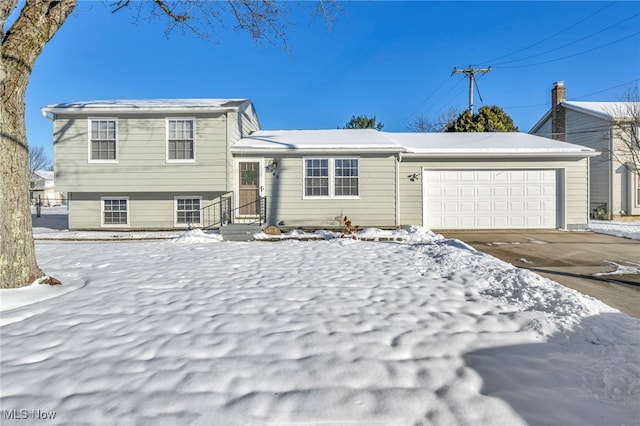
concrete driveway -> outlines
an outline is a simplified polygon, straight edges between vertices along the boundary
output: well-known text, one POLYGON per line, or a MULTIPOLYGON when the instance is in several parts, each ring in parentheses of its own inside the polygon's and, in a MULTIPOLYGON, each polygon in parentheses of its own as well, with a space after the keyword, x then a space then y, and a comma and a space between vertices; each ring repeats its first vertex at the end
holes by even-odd
POLYGON ((584 231, 530 230, 475 230, 451 231, 441 230, 437 232, 447 237, 461 240, 480 251, 494 256, 515 266, 528 269, 566 286, 596 298, 613 307, 632 316, 640 318, 640 242, 628 239, 584 231), (625 271, 624 267, 631 269, 625 271))

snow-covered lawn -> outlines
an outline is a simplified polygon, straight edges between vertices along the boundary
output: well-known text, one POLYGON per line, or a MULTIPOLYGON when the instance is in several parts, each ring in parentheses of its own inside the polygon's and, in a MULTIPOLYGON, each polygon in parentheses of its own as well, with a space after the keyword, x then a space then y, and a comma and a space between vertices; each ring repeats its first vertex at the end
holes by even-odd
POLYGON ((636 240, 640 240, 640 221, 605 221, 591 220, 589 223, 589 230, 595 232, 628 238, 636 240))
POLYGON ((40 264, 48 273, 61 279, 65 285, 0 291, 3 305, 37 302, 2 311, 0 389, 1 424, 10 424, 6 410, 26 410, 27 423, 38 423, 32 410, 56 411, 56 418, 45 424, 218 425, 272 424, 337 425, 640 425, 640 321, 525 270, 519 269, 473 250, 457 240, 446 240, 419 226, 380 236, 403 238, 406 242, 369 242, 347 239, 239 243, 225 242, 193 232, 175 240, 95 242, 38 241, 37 248, 40 264))

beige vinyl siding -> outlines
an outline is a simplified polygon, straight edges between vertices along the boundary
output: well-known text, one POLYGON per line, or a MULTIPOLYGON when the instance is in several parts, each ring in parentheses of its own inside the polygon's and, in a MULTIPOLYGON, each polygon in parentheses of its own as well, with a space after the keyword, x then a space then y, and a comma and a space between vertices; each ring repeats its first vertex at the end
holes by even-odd
POLYGON ((179 115, 121 115, 117 117, 117 163, 99 163, 89 162, 89 144, 88 139, 89 117, 100 118, 92 116, 69 117, 57 116, 54 122, 54 150, 56 169, 56 185, 62 192, 115 192, 198 191, 227 190, 226 173, 226 160, 227 156, 226 139, 227 135, 226 116, 221 114, 209 115, 179 115), (166 118, 195 117, 195 152, 196 158, 194 162, 176 163, 167 162, 166 118))
POLYGON ((239 119, 239 129, 241 137, 245 137, 249 135, 255 131, 260 130, 259 121, 254 109, 253 104, 249 103, 247 107, 238 111, 239 119))
POLYGON ((532 134, 539 136, 548 138, 552 138, 552 131, 551 120, 549 119, 543 123, 537 131, 532 134))
POLYGON ((587 227, 589 206, 587 200, 588 185, 586 159, 566 159, 560 160, 528 159, 520 161, 514 160, 489 159, 449 160, 429 160, 404 157, 400 165, 399 181, 400 195, 400 224, 404 226, 412 224, 422 224, 423 216, 422 183, 421 178, 423 168, 465 169, 559 169, 565 171, 564 178, 559 180, 566 190, 560 192, 560 204, 558 208, 561 213, 566 210, 564 226, 569 229, 583 229, 587 227), (420 177, 412 182, 407 176, 415 174, 420 177), (564 200, 561 198, 564 192, 564 200))
POLYGON ((590 158, 590 196, 592 204, 609 203, 609 197, 611 181, 611 166, 609 160, 610 156, 609 149, 609 122, 605 120, 572 110, 566 108, 566 141, 595 149, 599 151, 600 155, 590 158))
MULTIPOLYGON (((278 165, 276 176, 266 173, 265 195, 267 199, 267 217, 270 224, 284 223, 283 227, 287 228, 305 226, 334 228, 340 225, 336 217, 346 215, 352 222, 352 226, 386 228, 395 226, 395 201, 396 197, 395 176, 395 156, 384 157, 341 153, 339 155, 317 154, 306 156, 289 156, 277 157, 278 165), (357 199, 333 198, 303 198, 304 167, 303 158, 359 158, 359 184, 360 194, 357 199)), ((267 164, 274 158, 266 158, 265 163, 267 164)))
MULTIPOLYGON (((174 197, 180 196, 193 197, 202 197, 201 207, 207 206, 223 193, 205 192, 147 193, 121 193, 110 192, 106 193, 72 193, 72 201, 69 205, 69 230, 82 230, 101 229, 102 198, 128 198, 129 225, 120 229, 127 230, 164 230, 175 229, 174 222, 174 197)), ((117 230, 119 227, 109 226, 108 230, 117 230)))

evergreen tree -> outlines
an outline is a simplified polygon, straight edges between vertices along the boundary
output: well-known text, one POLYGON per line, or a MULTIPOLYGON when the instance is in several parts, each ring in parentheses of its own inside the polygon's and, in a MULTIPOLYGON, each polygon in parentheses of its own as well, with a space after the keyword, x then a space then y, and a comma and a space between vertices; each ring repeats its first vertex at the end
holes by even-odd
POLYGON ((447 132, 517 132, 518 128, 514 124, 512 119, 499 106, 484 106, 479 109, 477 114, 472 114, 469 110, 465 110, 455 121, 448 123, 444 131, 447 132))
POLYGON ((363 115, 356 116, 354 115, 346 124, 343 128, 346 129, 373 129, 381 131, 384 126, 382 122, 377 122, 376 116, 370 117, 363 115))

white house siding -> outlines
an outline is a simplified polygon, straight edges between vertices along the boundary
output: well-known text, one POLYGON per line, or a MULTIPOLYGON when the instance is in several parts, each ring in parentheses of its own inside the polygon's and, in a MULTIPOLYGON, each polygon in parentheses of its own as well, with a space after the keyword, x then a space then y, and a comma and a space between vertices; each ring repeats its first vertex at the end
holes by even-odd
POLYGON ((126 230, 167 230, 175 228, 174 223, 174 197, 183 196, 194 197, 202 197, 201 207, 209 205, 223 193, 215 192, 167 192, 145 193, 129 193, 106 192, 102 193, 72 193, 71 198, 69 220, 69 230, 91 230, 106 229, 101 225, 102 203, 102 197, 115 198, 128 198, 129 225, 120 227, 109 226, 108 229, 113 230, 121 229, 126 230))
MULTIPOLYGON (((269 223, 274 224, 283 223, 284 228, 306 227, 338 227, 340 222, 335 218, 345 214, 352 222, 352 226, 389 228, 394 227, 396 222, 395 211, 396 189, 395 183, 396 165, 395 156, 390 155, 378 156, 348 153, 331 154, 330 153, 309 155, 308 157, 337 158, 359 158, 359 172, 360 196, 356 199, 336 198, 332 199, 322 198, 303 198, 303 183, 304 177, 303 156, 275 156, 278 165, 276 173, 277 177, 267 172, 265 178, 265 194, 267 198, 267 218, 269 223)), ((267 157, 264 162, 268 164, 274 157, 267 157)))
POLYGON ((422 224, 423 217, 422 182, 422 168, 443 169, 554 169, 561 170, 564 176, 560 181, 565 190, 558 191, 561 200, 557 210, 564 215, 565 222, 564 226, 568 229, 585 229, 587 225, 589 208, 587 199, 588 184, 586 159, 564 159, 560 160, 532 159, 515 160, 499 159, 481 159, 477 158, 467 159, 425 159, 404 157, 400 165, 399 181, 400 195, 400 222, 402 226, 413 224, 422 224), (408 177, 415 174, 419 177, 413 181, 408 177))
MULTIPOLYGON (((227 133, 226 118, 225 114, 197 115, 177 114, 173 115, 118 115, 117 163, 96 163, 88 161, 89 142, 88 137, 89 116, 71 116, 57 115, 54 125, 54 152, 56 168, 56 188, 62 192, 158 192, 227 190, 226 163, 227 156, 226 141, 227 133), (172 163, 166 161, 166 117, 192 117, 196 118, 196 162, 172 163)), ((114 117, 108 115, 92 116, 90 117, 114 117)))

